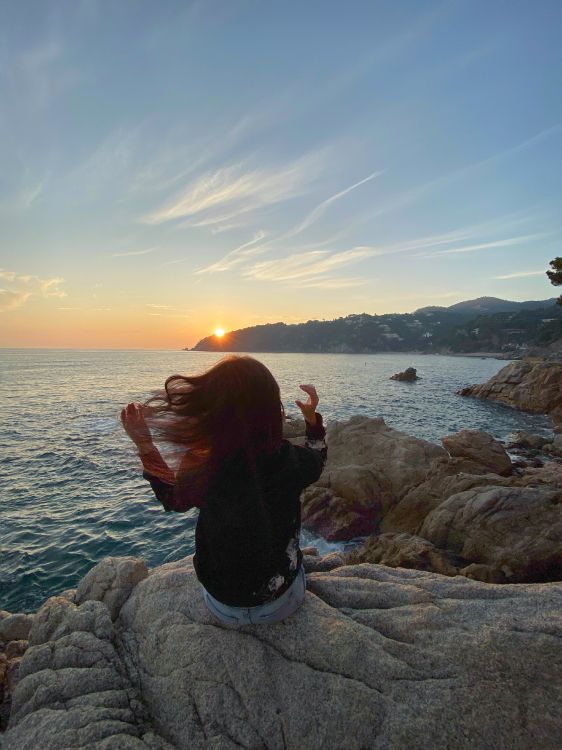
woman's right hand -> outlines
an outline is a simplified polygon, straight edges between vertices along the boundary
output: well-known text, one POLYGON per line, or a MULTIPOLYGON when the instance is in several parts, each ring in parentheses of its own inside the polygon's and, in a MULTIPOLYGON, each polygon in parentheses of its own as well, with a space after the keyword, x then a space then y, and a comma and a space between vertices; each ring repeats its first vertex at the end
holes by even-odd
POLYGON ((313 426, 316 424, 316 408, 319 402, 319 398, 314 385, 310 384, 298 386, 308 395, 308 399, 306 403, 298 400, 294 401, 301 411, 306 421, 313 426))

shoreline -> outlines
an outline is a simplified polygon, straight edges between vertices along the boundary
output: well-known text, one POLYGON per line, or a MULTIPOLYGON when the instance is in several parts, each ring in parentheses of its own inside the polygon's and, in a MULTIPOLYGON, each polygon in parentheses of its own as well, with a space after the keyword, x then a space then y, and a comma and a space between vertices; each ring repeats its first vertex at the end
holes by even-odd
POLYGON ((495 359, 508 362, 518 358, 519 355, 509 355, 505 353, 495 352, 472 352, 468 353, 421 351, 417 350, 391 351, 361 352, 312 351, 290 351, 268 350, 255 351, 245 350, 233 351, 221 350, 183 349, 179 351, 208 354, 229 355, 251 355, 274 354, 293 355, 293 354, 322 355, 365 356, 391 355, 424 356, 455 357, 462 357, 488 359, 495 359))

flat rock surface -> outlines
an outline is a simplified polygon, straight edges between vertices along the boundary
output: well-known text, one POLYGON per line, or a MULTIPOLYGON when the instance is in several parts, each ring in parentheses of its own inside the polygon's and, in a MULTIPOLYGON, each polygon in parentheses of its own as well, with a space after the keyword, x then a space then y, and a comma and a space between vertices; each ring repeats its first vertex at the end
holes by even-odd
POLYGON ((489 748, 559 750, 562 725, 562 583, 496 585, 420 571, 364 564, 309 574, 306 602, 293 616, 274 626, 246 626, 237 631, 219 625, 206 609, 190 558, 159 567, 135 586, 113 624, 107 606, 98 600, 78 605, 61 597, 48 600, 35 619, 13 699, 10 725, 1 750, 84 748, 190 748, 281 748, 337 750, 489 748))

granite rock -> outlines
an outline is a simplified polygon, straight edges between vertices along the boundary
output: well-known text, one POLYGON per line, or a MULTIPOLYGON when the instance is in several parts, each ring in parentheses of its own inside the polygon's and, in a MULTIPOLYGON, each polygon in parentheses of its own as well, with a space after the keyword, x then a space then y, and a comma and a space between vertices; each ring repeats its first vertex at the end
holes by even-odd
POLYGON ((423 538, 405 533, 384 533, 378 536, 369 538, 358 548, 353 550, 345 556, 347 564, 376 563, 392 567, 409 568, 431 571, 444 575, 453 576, 459 574, 458 561, 450 552, 436 548, 432 543, 423 538))
POLYGON ((10 614, 6 617, 0 620, 0 641, 8 642, 15 640, 23 640, 27 639, 33 623, 33 615, 17 613, 18 614, 10 614))
POLYGON ((135 586, 114 624, 105 605, 93 600, 78 606, 64 599, 49 600, 37 617, 35 640, 22 658, 9 727, 1 750, 102 748, 216 749, 247 748, 349 750, 384 748, 403 750, 496 748, 558 750, 562 717, 562 649, 562 583, 494 585, 468 579, 369 564, 344 566, 328 572, 309 573, 306 600, 293 616, 273 626, 247 626, 234 630, 221 626, 206 609, 190 558, 159 567, 135 586), (56 625, 49 625, 51 608, 56 625))
POLYGON ((556 430, 562 430, 562 362, 547 361, 527 359, 511 363, 484 384, 470 386, 459 391, 460 395, 495 400, 508 406, 535 413, 550 414, 556 430))
POLYGON ((125 557, 119 558, 107 557, 94 567, 88 573, 81 581, 73 598, 78 605, 86 601, 102 601, 108 609, 112 620, 116 619, 122 606, 135 586, 149 574, 144 560, 132 557, 125 557))
POLYGON ((504 476, 509 476, 512 472, 512 464, 509 456, 500 442, 487 433, 479 430, 462 430, 455 434, 444 437, 440 440, 444 447, 452 457, 465 458, 483 466, 491 472, 504 476))
POLYGON ((503 573, 506 580, 513 582, 551 580, 560 580, 562 576, 562 491, 548 486, 495 486, 491 485, 468 490, 453 495, 428 514, 420 530, 420 536, 432 542, 436 546, 450 551, 471 562, 485 564, 503 573))
POLYGON ((383 517, 410 489, 423 481, 433 460, 448 455, 443 449, 429 442, 412 437, 387 426, 383 419, 356 416, 344 422, 334 422, 328 427, 327 440, 329 447, 327 464, 318 482, 305 490, 302 496, 302 524, 329 540, 347 540, 359 536, 376 533, 383 517))

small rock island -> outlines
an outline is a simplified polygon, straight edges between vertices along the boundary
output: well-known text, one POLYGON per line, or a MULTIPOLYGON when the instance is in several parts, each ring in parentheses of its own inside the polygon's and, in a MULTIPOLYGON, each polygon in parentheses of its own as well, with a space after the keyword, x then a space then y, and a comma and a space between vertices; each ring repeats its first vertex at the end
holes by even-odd
POLYGON ((416 368, 408 367, 405 371, 397 373, 391 376, 390 379, 393 380, 405 382, 413 382, 419 379, 416 368))

